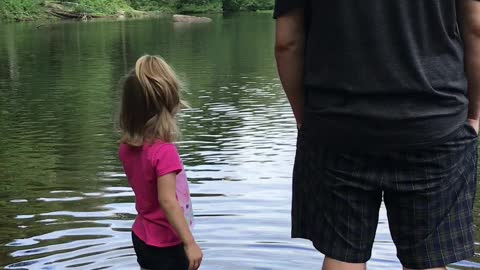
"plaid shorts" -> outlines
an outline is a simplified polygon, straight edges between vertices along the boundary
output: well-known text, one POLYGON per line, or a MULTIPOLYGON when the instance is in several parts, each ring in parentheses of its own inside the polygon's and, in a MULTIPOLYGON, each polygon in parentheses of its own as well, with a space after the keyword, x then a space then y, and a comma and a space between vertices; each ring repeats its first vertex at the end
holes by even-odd
POLYGON ((477 136, 472 127, 465 123, 444 142, 420 149, 383 152, 367 152, 339 151, 320 144, 313 136, 309 136, 308 126, 299 132, 293 182, 292 237, 309 239, 319 251, 329 257, 340 261, 354 263, 364 263, 370 259, 378 221, 380 204, 384 201, 387 211, 391 235, 397 248, 397 255, 404 267, 416 269, 440 267, 474 256, 473 221, 473 208, 476 186, 477 154, 477 136))

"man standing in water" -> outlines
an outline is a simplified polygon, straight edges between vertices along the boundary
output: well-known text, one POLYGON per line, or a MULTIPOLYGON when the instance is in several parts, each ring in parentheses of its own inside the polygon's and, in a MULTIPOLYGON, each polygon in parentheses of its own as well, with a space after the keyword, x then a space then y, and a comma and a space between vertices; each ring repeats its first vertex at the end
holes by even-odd
POLYGON ((276 55, 281 81, 292 107, 299 129, 293 184, 292 236, 311 240, 316 248, 326 255, 324 270, 365 269, 365 264, 370 258, 378 221, 379 209, 383 198, 388 214, 390 230, 397 249, 397 255, 405 269, 445 269, 446 265, 471 257, 474 253, 473 224, 473 207, 476 185, 477 141, 480 113, 480 0, 425 0, 405 1, 371 0, 356 1, 346 0, 277 0, 275 10, 277 20, 276 55))

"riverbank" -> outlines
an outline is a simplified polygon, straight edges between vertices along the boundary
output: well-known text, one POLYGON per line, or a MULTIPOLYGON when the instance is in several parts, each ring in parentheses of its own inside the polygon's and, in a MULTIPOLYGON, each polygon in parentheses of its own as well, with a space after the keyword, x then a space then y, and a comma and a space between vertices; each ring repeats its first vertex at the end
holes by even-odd
POLYGON ((243 11, 272 10, 274 0, 209 0, 205 1, 193 0, 74 0, 64 1, 28 0, 3 0, 0 3, 0 21, 22 21, 64 19, 118 18, 131 18, 156 15, 160 13, 182 13, 186 14, 227 11, 228 12, 243 11))

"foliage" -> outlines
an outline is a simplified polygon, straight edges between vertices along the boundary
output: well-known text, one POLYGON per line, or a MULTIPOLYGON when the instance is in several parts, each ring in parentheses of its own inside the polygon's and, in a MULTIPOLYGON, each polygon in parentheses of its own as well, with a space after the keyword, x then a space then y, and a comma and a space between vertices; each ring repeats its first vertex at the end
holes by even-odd
POLYGON ((226 11, 232 11, 247 10, 251 11, 262 10, 268 10, 273 8, 273 1, 271 0, 223 0, 223 10, 226 11))
POLYGON ((176 3, 175 8, 178 12, 183 13, 201 13, 211 11, 221 11, 222 9, 222 0, 177 0, 176 3))
POLYGON ((0 5, 0 18, 3 18, 7 20, 26 20, 38 18, 42 15, 42 6, 44 2, 43 0, 1 0, 0 5))
POLYGON ((174 0, 129 0, 128 3, 131 7, 137 10, 148 11, 172 11, 174 5, 176 1, 174 0))
POLYGON ((78 13, 97 14, 108 15, 112 15, 117 14, 120 10, 124 11, 133 9, 123 0, 70 0, 66 1, 60 2, 67 2, 76 3, 73 6, 73 11, 78 13))
MULTIPOLYGON (((271 10, 273 7, 274 0, 60 0, 68 9, 74 12, 98 15, 116 15, 120 10, 128 14, 135 10, 146 11, 192 13, 217 12, 224 11, 230 12, 237 11, 271 10)), ((0 19, 7 20, 22 20, 35 19, 45 14, 44 7, 46 0, 0 0, 0 19)))
POLYGON ((172 11, 186 13, 196 13, 214 11, 233 11, 248 10, 252 11, 259 10, 265 10, 272 9, 274 0, 110 0, 69 0, 79 3, 84 7, 88 7, 92 10, 110 14, 113 13, 113 9, 127 5, 137 10, 148 11, 172 11))

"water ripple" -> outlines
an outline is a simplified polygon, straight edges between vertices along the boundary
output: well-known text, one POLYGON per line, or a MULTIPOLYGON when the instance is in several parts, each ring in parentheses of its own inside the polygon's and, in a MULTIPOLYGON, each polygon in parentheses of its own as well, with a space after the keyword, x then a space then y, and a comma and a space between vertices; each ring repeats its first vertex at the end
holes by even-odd
MULTIPOLYGON (((160 53, 171 62, 185 82, 187 90, 185 97, 192 107, 178 117, 183 134, 178 146, 190 181, 196 220, 195 234, 205 255, 202 269, 221 270, 319 269, 323 258, 308 241, 290 238, 291 175, 295 151, 296 131, 294 120, 276 74, 271 43, 273 24, 270 15, 253 13, 224 18, 217 14, 212 25, 173 27, 167 19, 114 22, 76 23, 56 23, 39 32, 32 24, 0 25, 0 59, 5 65, 0 65, 0 180, 0 226, 0 267, 7 269, 138 269, 130 237, 130 229, 135 217, 134 197, 117 158, 117 136, 112 127, 112 113, 118 109, 118 81, 130 68, 138 56, 146 52, 160 53)), ((382 206, 372 259, 368 269, 401 269, 388 229, 385 210, 382 206)), ((462 269, 480 269, 478 256, 472 260, 459 263, 454 267, 462 269)))

